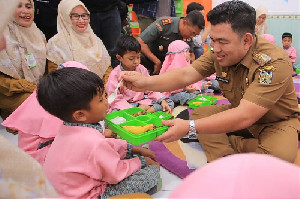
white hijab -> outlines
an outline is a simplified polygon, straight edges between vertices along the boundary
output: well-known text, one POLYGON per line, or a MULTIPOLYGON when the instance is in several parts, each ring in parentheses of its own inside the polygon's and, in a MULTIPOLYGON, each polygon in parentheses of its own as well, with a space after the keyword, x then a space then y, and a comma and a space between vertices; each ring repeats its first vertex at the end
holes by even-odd
MULTIPOLYGON (((257 31, 256 29, 256 34, 261 35, 263 34, 267 34, 268 32, 268 25, 267 27, 266 19, 262 24, 258 25, 256 25, 257 31)), ((261 6, 257 8, 256 13, 256 19, 260 18, 258 17, 261 16, 263 14, 265 14, 267 17, 268 11, 265 7, 261 6)))
MULTIPOLYGON (((41 31, 39 30, 34 22, 32 24, 30 27, 23 27, 17 24, 15 20, 11 18, 5 28, 3 33, 6 38, 6 49, 0 52, 0 71, 3 73, 16 79, 25 79, 31 82, 37 83, 40 77, 44 74, 45 70, 46 58, 46 41, 45 37, 41 31), (37 64, 37 66, 30 68, 25 57, 29 53, 33 54, 37 64)), ((30 0, 30 1, 34 7, 33 2, 34 1, 30 0)))
POLYGON ((75 61, 79 62, 88 67, 91 71, 95 73, 102 78, 104 76, 105 72, 110 65, 110 57, 103 43, 94 33, 90 26, 82 33, 76 32, 73 28, 71 20, 69 15, 76 6, 81 5, 89 13, 88 9, 85 6, 81 1, 77 0, 62 0, 58 6, 58 16, 57 21, 58 29, 58 33, 48 41, 47 48, 47 58, 51 61, 57 64, 64 63, 68 61, 75 61))

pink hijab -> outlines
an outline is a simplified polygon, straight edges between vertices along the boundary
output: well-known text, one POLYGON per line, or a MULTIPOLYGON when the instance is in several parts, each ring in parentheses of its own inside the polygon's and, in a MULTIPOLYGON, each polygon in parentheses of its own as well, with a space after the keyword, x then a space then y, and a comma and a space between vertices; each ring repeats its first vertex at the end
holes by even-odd
POLYGON ((186 60, 186 51, 189 50, 189 45, 185 42, 181 40, 174 40, 168 47, 168 52, 162 65, 162 67, 160 71, 160 74, 165 73, 163 72, 169 71, 174 69, 179 68, 186 66, 190 64, 191 63, 186 60))
MULTIPOLYGON (((45 157, 50 147, 50 145, 39 150, 37 150, 37 146, 41 143, 47 142, 52 139, 56 136, 63 121, 56 117, 50 114, 41 107, 37 99, 37 95, 36 90, 1 124, 4 126, 19 131, 19 135, 18 146, 34 158, 43 165, 45 157)), ((89 70, 87 67, 78 62, 74 61, 70 61, 60 65, 60 68, 65 67, 74 67, 89 70)))
MULTIPOLYGON (((160 74, 171 70, 181 68, 190 65, 190 62, 186 60, 186 51, 189 50, 189 45, 185 42, 181 40, 175 40, 169 44, 168 51, 168 52, 160 70, 160 74)), ((189 86, 193 88, 194 88, 198 90, 201 89, 202 82, 200 81, 199 81, 189 86)), ((182 92, 183 90, 184 89, 179 89, 174 91, 168 92, 164 92, 164 95, 167 97, 174 93, 182 92)))
POLYGON ((300 167, 270 155, 249 153, 247 154, 240 154, 232 155, 219 159, 200 168, 186 178, 171 194, 168 198, 211 199, 222 199, 226 198, 239 199, 249 198, 254 199, 285 198, 300 198, 300 167))
POLYGON ((276 43, 276 41, 273 35, 269 34, 262 34, 261 36, 265 39, 269 41, 274 44, 276 43))

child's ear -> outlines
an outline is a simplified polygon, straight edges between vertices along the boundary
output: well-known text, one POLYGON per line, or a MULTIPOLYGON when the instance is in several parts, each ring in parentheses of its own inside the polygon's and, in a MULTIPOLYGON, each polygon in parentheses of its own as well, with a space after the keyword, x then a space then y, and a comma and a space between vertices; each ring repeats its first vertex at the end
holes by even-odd
POLYGON ((86 121, 87 119, 87 115, 85 110, 78 110, 76 111, 72 114, 73 118, 76 122, 80 122, 81 123, 86 121))
POLYGON ((117 53, 116 57, 120 62, 122 58, 119 54, 118 55, 117 53))

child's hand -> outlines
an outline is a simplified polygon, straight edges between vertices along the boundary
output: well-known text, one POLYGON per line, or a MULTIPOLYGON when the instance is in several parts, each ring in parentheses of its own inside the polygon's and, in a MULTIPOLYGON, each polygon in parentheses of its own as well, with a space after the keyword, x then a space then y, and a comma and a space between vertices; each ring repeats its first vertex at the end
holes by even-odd
POLYGON ((149 108, 150 110, 150 106, 148 105, 140 104, 139 107, 140 108, 146 111, 148 111, 149 108))
POLYGON ((192 87, 188 86, 186 86, 185 89, 187 91, 190 93, 192 93, 196 91, 196 89, 192 87))
POLYGON ((105 129, 104 132, 105 137, 108 138, 116 138, 117 136, 117 134, 113 132, 113 131, 109 129, 105 129))
POLYGON ((160 164, 157 162, 148 157, 145 157, 146 163, 148 165, 157 165, 160 169, 160 164))
POLYGON ((141 155, 145 157, 148 157, 156 161, 156 155, 152 150, 140 147, 137 147, 133 146, 132 151, 133 154, 136 154, 141 155))
POLYGON ((171 114, 172 110, 168 104, 165 100, 162 100, 161 105, 163 109, 163 111, 169 114, 171 114))
POLYGON ((212 82, 211 81, 207 81, 204 86, 204 89, 207 90, 209 86, 213 85, 212 84, 212 82))

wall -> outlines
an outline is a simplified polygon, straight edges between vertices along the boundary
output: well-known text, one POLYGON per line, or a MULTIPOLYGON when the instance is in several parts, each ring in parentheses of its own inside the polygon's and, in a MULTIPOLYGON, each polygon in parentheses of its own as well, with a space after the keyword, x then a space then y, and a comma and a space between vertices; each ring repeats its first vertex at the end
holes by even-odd
POLYGON ((292 45, 297 49, 297 61, 299 64, 300 60, 300 15, 273 15, 268 17, 267 21, 269 29, 269 33, 273 35, 274 36, 276 40, 276 44, 282 46, 281 37, 283 32, 288 32, 292 33, 293 37, 293 41, 292 45))

